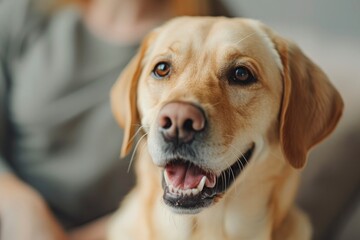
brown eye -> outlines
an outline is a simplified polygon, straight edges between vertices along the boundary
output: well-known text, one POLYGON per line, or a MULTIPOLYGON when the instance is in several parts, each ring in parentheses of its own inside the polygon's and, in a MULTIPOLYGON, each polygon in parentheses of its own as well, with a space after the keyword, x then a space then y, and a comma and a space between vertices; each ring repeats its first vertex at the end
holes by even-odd
POLYGON ((242 67, 236 67, 235 69, 231 70, 229 78, 230 83, 235 84, 245 85, 253 83, 257 80, 256 79, 249 69, 245 67, 241 66, 242 67))
POLYGON ((170 73, 171 67, 169 63, 163 62, 159 62, 155 67, 152 72, 153 76, 158 79, 161 79, 169 75, 170 73))

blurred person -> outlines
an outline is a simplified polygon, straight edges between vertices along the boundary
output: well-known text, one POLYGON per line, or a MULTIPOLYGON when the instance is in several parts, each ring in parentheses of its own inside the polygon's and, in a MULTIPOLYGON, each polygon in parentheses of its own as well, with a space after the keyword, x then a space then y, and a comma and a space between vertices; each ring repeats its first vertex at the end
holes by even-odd
POLYGON ((111 114, 108 96, 111 87, 122 70, 134 54, 143 36, 150 30, 171 17, 182 15, 220 15, 225 13, 220 3, 213 0, 79 0, 56 1, 26 0, 1 0, 0 5, 0 240, 35 239, 103 239, 108 215, 117 208, 122 198, 132 186, 127 171, 129 159, 118 160, 123 133, 116 124, 111 114))

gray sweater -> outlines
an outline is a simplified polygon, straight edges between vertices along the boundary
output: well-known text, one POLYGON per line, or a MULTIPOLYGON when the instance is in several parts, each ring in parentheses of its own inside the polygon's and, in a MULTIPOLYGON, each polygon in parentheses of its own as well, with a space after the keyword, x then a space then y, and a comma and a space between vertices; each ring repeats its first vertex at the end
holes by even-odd
POLYGON ((68 228, 87 222, 116 209, 121 199, 133 183, 132 174, 127 173, 128 159, 119 160, 119 155, 122 137, 122 132, 113 119, 109 104, 109 91, 119 74, 136 50, 137 46, 124 46, 114 45, 101 40, 89 33, 80 20, 80 13, 74 8, 68 8, 51 15, 35 9, 30 0, 0 0, 0 173, 11 171, 34 188, 42 195, 61 222, 68 228))

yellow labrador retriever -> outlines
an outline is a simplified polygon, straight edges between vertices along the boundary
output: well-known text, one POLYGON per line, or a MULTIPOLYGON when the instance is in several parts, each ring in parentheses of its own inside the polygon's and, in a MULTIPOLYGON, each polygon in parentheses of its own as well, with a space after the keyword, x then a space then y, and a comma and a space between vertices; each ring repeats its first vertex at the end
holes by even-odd
POLYGON ((210 239, 223 240, 227 239, 248 240, 276 239, 283 240, 310 239, 311 227, 305 215, 293 205, 299 179, 300 169, 305 165, 308 151, 332 132, 342 114, 343 104, 341 97, 321 69, 305 56, 295 44, 283 38, 261 23, 255 20, 203 17, 183 17, 171 21, 149 34, 138 53, 123 72, 112 90, 112 105, 116 118, 125 131, 122 155, 127 155, 136 139, 137 158, 136 163, 137 185, 124 201, 119 211, 114 215, 109 232, 109 239, 167 240, 210 239))

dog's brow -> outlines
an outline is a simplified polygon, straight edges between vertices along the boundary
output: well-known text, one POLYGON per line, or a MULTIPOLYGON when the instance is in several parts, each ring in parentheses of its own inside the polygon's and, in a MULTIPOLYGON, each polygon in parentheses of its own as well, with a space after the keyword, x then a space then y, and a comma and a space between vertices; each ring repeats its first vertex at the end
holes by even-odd
POLYGON ((179 49, 179 45, 181 45, 181 42, 177 41, 173 42, 168 48, 171 52, 176 53, 178 53, 179 49))
POLYGON ((253 21, 252 22, 248 22, 254 27, 254 33, 258 33, 262 38, 264 43, 266 44, 273 55, 276 63, 281 71, 285 70, 284 69, 284 67, 282 63, 281 58, 276 48, 274 43, 266 33, 260 28, 258 23, 253 21))
POLYGON ((243 41, 246 40, 246 39, 251 37, 257 33, 255 32, 253 32, 249 34, 237 41, 236 44, 238 44, 243 41))
POLYGON ((180 51, 181 53, 181 49, 182 43, 180 41, 176 41, 172 43, 168 46, 165 46, 165 47, 161 52, 156 55, 156 58, 171 58, 172 55, 179 55, 180 51))

